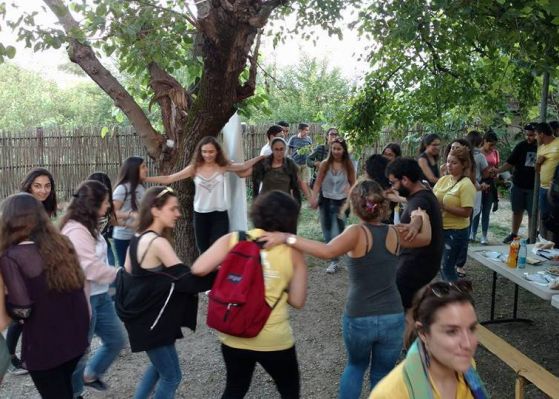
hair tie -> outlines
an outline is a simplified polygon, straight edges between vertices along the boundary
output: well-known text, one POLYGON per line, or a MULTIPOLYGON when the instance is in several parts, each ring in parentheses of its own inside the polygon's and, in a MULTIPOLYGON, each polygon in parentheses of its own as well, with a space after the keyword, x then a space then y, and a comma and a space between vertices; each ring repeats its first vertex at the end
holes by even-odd
POLYGON ((374 213, 378 205, 378 204, 371 201, 367 199, 365 202, 365 207, 368 213, 374 213))

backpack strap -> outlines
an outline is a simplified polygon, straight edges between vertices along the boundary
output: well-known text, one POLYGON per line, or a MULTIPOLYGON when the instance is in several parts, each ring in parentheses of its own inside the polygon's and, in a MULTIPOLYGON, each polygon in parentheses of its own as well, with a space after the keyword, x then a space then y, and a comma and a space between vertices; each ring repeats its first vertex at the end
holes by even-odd
POLYGON ((278 298, 275 302, 271 309, 273 311, 278 304, 281 299, 282 298, 284 293, 287 293, 287 290, 283 290, 279 297, 278 298))
POLYGON ((360 224, 360 226, 363 230, 365 234, 366 242, 366 250, 365 254, 367 254, 373 248, 369 248, 369 240, 367 228, 362 224, 360 224))
POLYGON ((238 241, 244 241, 248 240, 248 236, 246 232, 247 231, 238 231, 238 241))

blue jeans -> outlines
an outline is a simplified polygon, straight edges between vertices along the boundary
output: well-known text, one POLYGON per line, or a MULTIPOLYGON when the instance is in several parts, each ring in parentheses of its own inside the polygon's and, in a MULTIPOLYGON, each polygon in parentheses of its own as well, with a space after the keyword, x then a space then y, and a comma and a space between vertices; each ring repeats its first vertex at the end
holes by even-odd
POLYGON ((443 280, 451 282, 459 279, 456 273, 455 267, 459 266, 460 256, 465 247, 467 252, 468 240, 468 236, 469 228, 464 228, 462 229, 449 229, 443 231, 444 237, 444 246, 441 273, 443 280))
POLYGON ((94 334, 101 338, 102 344, 88 360, 88 356, 84 355, 79 361, 73 374, 72 379, 72 383, 75 397, 80 395, 83 391, 83 386, 84 374, 90 379, 97 378, 101 378, 111 365, 126 344, 126 339, 123 326, 114 309, 114 303, 107 293, 90 296, 90 301, 92 313, 88 338, 90 343, 94 334))
POLYGON ((180 383, 182 376, 177 353, 174 344, 163 346, 146 351, 151 363, 146 370, 144 375, 135 392, 134 399, 148 399, 155 387, 155 393, 152 399, 171 399, 175 397, 175 393, 180 383))
POLYGON ((370 385, 371 389, 385 376, 392 370, 396 363, 402 350, 404 327, 404 313, 398 313, 377 316, 353 317, 343 316, 343 336, 348 358, 348 362, 341 377, 339 399, 358 399, 361 393, 364 375, 370 363, 370 385))
POLYGON ((321 197, 321 202, 319 208, 319 217, 324 240, 327 243, 334 238, 343 232, 345 228, 345 222, 346 220, 345 215, 340 215, 340 210, 345 200, 334 200, 327 198, 321 197))
POLYGON ((116 254, 116 259, 118 263, 118 266, 124 267, 127 251, 130 241, 131 240, 125 240, 117 239, 113 238, 114 248, 114 250, 116 254))
POLYGON ((471 229, 470 236, 475 237, 477 233, 478 228, 480 219, 481 217, 482 233, 483 237, 487 237, 489 226, 489 221, 493 203, 493 195, 489 192, 482 192, 481 208, 481 212, 473 218, 471 225, 471 229))

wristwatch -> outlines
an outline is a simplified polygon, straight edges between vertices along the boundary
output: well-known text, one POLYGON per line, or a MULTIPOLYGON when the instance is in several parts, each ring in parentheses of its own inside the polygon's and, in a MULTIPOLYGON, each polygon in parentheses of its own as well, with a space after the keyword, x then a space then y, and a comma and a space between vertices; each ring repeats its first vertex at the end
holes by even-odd
POLYGON ((288 235, 288 236, 286 240, 286 244, 289 246, 292 246, 296 244, 297 240, 297 236, 292 234, 288 235))

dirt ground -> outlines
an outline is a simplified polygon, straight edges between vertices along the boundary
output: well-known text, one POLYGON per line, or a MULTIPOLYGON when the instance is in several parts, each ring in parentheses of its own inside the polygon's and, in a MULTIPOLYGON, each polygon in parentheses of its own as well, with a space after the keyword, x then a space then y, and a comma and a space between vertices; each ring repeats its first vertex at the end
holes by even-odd
MULTIPOLYGON (((324 273, 325 263, 309 258, 309 290, 307 303, 304 309, 291 312, 300 367, 303 398, 337 398, 338 383, 345 363, 345 354, 341 334, 341 321, 347 286, 347 272, 343 269, 333 276, 324 273)), ((224 387, 225 372, 216 335, 205 326, 205 311, 208 299, 201 295, 199 327, 195 334, 184 329, 186 338, 177 342, 183 375, 183 379, 177 397, 198 399, 219 398, 224 387)), ((491 325, 490 329, 554 374, 559 376, 559 310, 553 308, 546 302, 520 288, 519 316, 534 319, 534 325, 514 324, 491 325)), ((130 398, 146 364, 148 358, 143 354, 133 354, 126 350, 110 370, 105 379, 111 388, 108 393, 102 394, 86 391, 85 398, 130 398)), ((479 372, 493 398, 514 398, 514 373, 503 363, 480 346, 476 356, 479 372)), ((468 278, 473 280, 479 320, 488 318, 490 301, 491 273, 477 262, 469 261, 467 265, 468 278)), ((39 398, 29 377, 8 375, 0 388, 0 398, 39 398)), ((273 381, 258 367, 247 398, 278 398, 273 381)), ((510 217, 510 206, 502 200, 500 210, 492 217, 490 240, 496 244, 508 233, 510 217)), ((513 285, 500 277, 497 290, 497 316, 508 317, 512 309, 513 285)), ((546 398, 543 394, 532 387, 528 387, 526 398, 546 398)), ((362 397, 366 397, 365 388, 362 397)))

